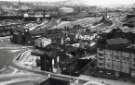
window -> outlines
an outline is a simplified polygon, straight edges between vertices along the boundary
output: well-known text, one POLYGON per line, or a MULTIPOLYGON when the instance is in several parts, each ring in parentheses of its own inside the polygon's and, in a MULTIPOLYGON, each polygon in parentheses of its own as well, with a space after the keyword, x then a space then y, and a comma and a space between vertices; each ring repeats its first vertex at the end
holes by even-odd
POLYGON ((103 63, 99 63, 100 66, 103 66, 105 64, 103 63))
POLYGON ((104 60, 104 58, 100 58, 102 57, 98 58, 100 60, 104 60))
POLYGON ((99 48, 100 51, 103 51, 103 49, 99 48))
POLYGON ((103 54, 102 53, 98 53, 99 56, 103 56, 103 54))
POLYGON ((133 59, 134 61, 135 63, 135 58, 133 59))
POLYGON ((120 60, 120 56, 113 56, 113 59, 118 60, 120 60))
POLYGON ((135 67, 135 64, 132 65, 135 67))

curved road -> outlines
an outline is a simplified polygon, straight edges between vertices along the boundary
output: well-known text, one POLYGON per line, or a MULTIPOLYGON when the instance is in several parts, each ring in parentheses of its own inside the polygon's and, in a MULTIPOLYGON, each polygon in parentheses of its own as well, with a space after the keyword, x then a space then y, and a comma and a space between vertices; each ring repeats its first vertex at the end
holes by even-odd
MULTIPOLYGON (((16 50, 21 50, 20 47, 18 48, 15 49, 15 47, 13 51, 12 48, 0 49, 0 59, 2 63, 1 66, 3 65, 3 66, 7 65, 6 66, 12 67, 12 68, 11 72, 7 73, 4 73, 0 75, 0 85, 5 85, 11 83, 23 82, 27 81, 25 82, 29 81, 33 82, 33 80, 34 79, 35 79, 34 81, 37 81, 33 83, 37 83, 39 80, 43 79, 47 79, 48 72, 43 72, 30 69, 26 68, 22 66, 17 65, 15 62, 13 64, 14 57, 15 59, 18 54, 18 51, 16 50)), ((111 85, 135 85, 134 83, 125 82, 123 81, 113 80, 101 78, 97 78, 89 76, 82 75, 77 79, 86 80, 90 80, 102 82, 103 81, 110 84, 111 85)), ((62 78, 66 77, 61 75, 55 75, 57 76, 61 76, 61 78, 62 78)), ((71 76, 67 76, 67 78, 71 78, 71 76)), ((18 85, 20 84, 16 84, 14 85, 18 85)), ((29 85, 31 84, 27 84, 25 85, 29 85)))
POLYGON ((92 80, 90 81, 104 82, 108 84, 109 85, 135 85, 134 83, 126 82, 124 81, 114 80, 102 78, 99 78, 90 76, 82 75, 78 78, 79 77, 73 77, 64 75, 49 73, 50 72, 40 71, 36 70, 28 69, 22 66, 18 66, 17 64, 14 64, 15 67, 19 69, 25 70, 30 72, 34 72, 34 73, 43 75, 47 76, 48 74, 52 74, 50 75, 63 78, 70 79, 78 79, 86 81, 92 80))
POLYGON ((1 54, 0 59, 0 69, 1 67, 0 72, 0 85, 5 85, 9 84, 13 85, 10 83, 17 83, 18 81, 18 84, 15 85, 19 85, 19 81, 20 82, 28 82, 24 84, 27 85, 32 85, 28 83, 32 82, 30 83, 36 83, 40 81, 42 79, 46 79, 45 76, 38 74, 36 74, 31 71, 24 68, 24 69, 17 66, 13 63, 14 58, 16 58, 16 57, 20 51, 21 50, 27 47, 22 46, 24 47, 20 46, 22 47, 0 47, 0 56, 1 54))

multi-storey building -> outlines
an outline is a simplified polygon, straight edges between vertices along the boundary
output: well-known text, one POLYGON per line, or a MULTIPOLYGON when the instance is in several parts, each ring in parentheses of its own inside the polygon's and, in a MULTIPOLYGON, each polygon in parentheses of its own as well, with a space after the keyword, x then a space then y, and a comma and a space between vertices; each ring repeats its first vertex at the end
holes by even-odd
POLYGON ((106 44, 101 44, 103 45, 98 46, 97 53, 97 66, 98 68, 107 70, 116 72, 121 73, 129 74, 130 75, 135 76, 135 48, 134 50, 133 46, 131 46, 129 41, 126 39, 118 38, 114 38, 116 39, 112 39, 106 40, 106 44))

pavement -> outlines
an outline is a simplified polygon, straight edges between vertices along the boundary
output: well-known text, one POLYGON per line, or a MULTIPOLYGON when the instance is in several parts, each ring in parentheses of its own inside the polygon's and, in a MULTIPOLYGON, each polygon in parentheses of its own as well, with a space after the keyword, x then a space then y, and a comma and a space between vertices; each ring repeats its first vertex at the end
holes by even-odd
MULTIPOLYGON (((76 80, 77 79, 87 81, 95 81, 107 84, 108 85, 135 85, 135 83, 132 83, 118 80, 113 80, 109 79, 101 78, 94 77, 85 75, 80 75, 79 77, 75 77, 64 75, 59 74, 57 75, 61 77, 62 75, 63 77, 66 76, 72 78, 76 80)), ((45 75, 51 74, 52 75, 56 75, 58 74, 50 73, 51 72, 42 71, 39 69, 33 69, 28 66, 27 66, 24 64, 22 63, 25 62, 26 59, 27 61, 28 58, 26 58, 30 56, 28 54, 27 57, 25 56, 24 58, 25 60, 24 60, 22 59, 23 62, 22 61, 20 65, 20 62, 19 62, 15 60, 13 61, 16 63, 16 67, 17 66, 31 72, 37 73, 45 75)), ((28 49, 28 51, 23 53, 22 55, 24 55, 26 53, 27 54, 28 53, 29 54, 30 51, 28 49)))
POLYGON ((47 79, 48 77, 46 76, 42 76, 44 75, 34 73, 30 71, 24 70, 26 69, 21 69, 14 64, 13 59, 17 57, 16 56, 30 48, 32 47, 30 46, 28 46, 16 45, 10 42, 9 37, 3 38, 5 37, 0 37, 0 49, 1 54, 0 58, 2 62, 0 63, 4 63, 6 59, 6 62, 8 58, 8 60, 7 65, 4 65, 3 68, 0 69, 0 85, 35 85, 33 84, 38 83, 43 79, 47 79), (5 56, 4 53, 7 53, 5 56), (25 84, 22 83, 26 82, 25 83, 25 84), (15 84, 16 83, 18 84, 15 84))
MULTIPOLYGON (((1 74, 0 77, 0 85, 4 85, 11 84, 22 82, 28 81, 35 82, 35 81, 39 83, 40 80, 46 79, 51 76, 53 76, 63 78, 74 80, 78 80, 91 81, 95 81, 103 83, 110 85, 135 85, 134 83, 131 83, 123 81, 115 80, 100 78, 84 75, 80 75, 79 77, 76 77, 64 75, 51 73, 46 71, 42 71, 38 68, 33 68, 29 65, 24 64, 24 62, 28 62, 30 58, 29 59, 30 55, 29 57, 31 50, 30 52, 31 47, 23 46, 13 46, 12 45, 8 46, 4 47, 6 46, 0 46, 0 49, 7 49, 13 52, 13 53, 19 49, 20 51, 18 52, 20 52, 13 60, 13 64, 9 67, 13 70, 11 72, 4 74, 6 73, 1 74), (23 50, 23 51, 20 50, 24 49, 23 50)), ((6 70, 5 69, 4 67, 2 70, 1 68, 1 72, 6 70)), ((31 85, 29 84, 23 84, 26 85, 31 85)), ((16 84, 14 85, 18 85, 20 84, 16 84)))
MULTIPOLYGON (((6 85, 16 83, 20 84, 18 83, 20 82, 24 82, 28 81, 35 82, 39 82, 43 79, 47 79, 49 78, 42 75, 30 73, 14 73, 16 74, 11 74, 1 75, 0 78, 1 82, 0 80, 0 85, 6 85)), ((28 85, 28 84, 27 83, 27 85, 28 85)))
POLYGON ((101 78, 94 77, 85 75, 81 75, 80 74, 79 79, 88 80, 90 80, 104 83, 108 85, 135 85, 135 83, 126 82, 126 81, 113 80, 109 79, 101 78))

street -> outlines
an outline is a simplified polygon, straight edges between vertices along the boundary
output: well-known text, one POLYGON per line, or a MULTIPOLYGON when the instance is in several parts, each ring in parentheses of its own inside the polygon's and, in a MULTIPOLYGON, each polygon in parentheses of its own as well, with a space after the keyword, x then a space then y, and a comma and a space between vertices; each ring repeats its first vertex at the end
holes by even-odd
POLYGON ((48 77, 44 78, 46 77, 39 74, 36 74, 31 71, 27 70, 24 68, 20 68, 16 66, 13 62, 13 61, 21 51, 22 50, 23 50, 28 47, 24 46, 20 46, 12 44, 9 41, 5 43, 2 41, 5 41, 5 38, 3 38, 4 40, 1 39, 1 41, 0 46, 1 44, 0 51, 0 69, 1 67, 0 72, 0 85, 8 85, 6 84, 11 85, 9 84, 14 85, 32 85, 39 82, 40 80, 45 79, 48 77), (5 44, 9 43, 8 44, 8 45, 5 44), (5 47, 3 45, 4 43, 5 47), (19 83, 20 82, 22 83, 19 83))

